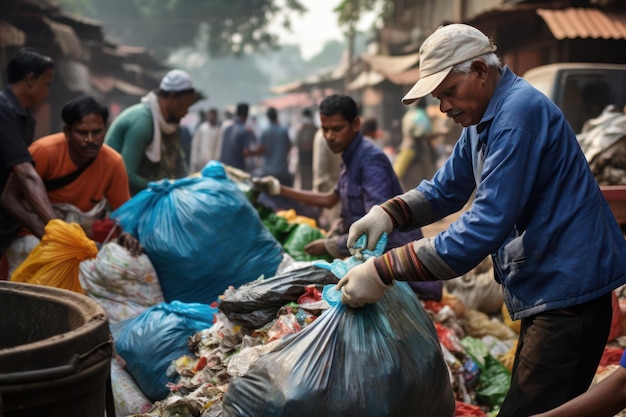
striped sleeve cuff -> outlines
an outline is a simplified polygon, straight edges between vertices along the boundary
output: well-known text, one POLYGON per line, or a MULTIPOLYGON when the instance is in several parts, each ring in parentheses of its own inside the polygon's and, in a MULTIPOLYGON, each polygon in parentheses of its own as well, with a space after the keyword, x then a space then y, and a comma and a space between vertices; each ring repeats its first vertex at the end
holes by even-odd
POLYGON ((414 222, 412 217, 412 213, 409 207, 405 201, 398 196, 392 198, 381 204, 381 208, 390 216, 394 229, 398 227, 403 227, 414 222))
POLYGON ((407 281, 434 281, 438 280, 422 263, 417 256, 413 248, 413 242, 401 247, 395 248, 374 259, 374 265, 383 283, 390 286, 394 280, 407 281))

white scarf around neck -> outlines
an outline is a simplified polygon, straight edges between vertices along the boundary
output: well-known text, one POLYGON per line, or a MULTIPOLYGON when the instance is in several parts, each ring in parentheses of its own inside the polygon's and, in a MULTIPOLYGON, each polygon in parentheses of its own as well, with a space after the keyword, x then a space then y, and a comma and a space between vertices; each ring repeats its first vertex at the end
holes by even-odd
POLYGON ((161 161, 161 132, 169 135, 175 133, 179 126, 177 123, 167 123, 163 117, 158 101, 157 95, 152 91, 142 98, 141 102, 147 104, 151 111, 153 122, 153 139, 149 146, 145 149, 145 154, 149 160, 155 163, 161 161))

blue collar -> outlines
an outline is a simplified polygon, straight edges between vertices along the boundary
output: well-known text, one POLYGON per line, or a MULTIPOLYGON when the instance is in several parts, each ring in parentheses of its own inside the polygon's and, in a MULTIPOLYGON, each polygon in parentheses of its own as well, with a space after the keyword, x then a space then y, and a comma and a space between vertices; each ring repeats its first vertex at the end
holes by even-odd
POLYGON ((483 115, 476 127, 477 132, 480 133, 493 119, 500 101, 505 94, 511 87, 517 78, 517 75, 510 70, 505 64, 500 70, 501 77, 491 97, 483 115))

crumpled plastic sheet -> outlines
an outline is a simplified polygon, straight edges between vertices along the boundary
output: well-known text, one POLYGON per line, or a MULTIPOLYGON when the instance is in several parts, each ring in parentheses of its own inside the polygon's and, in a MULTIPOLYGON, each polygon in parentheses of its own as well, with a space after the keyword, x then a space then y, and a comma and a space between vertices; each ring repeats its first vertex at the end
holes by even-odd
POLYGON ((304 267, 265 279, 253 281, 236 288, 229 288, 220 296, 219 309, 232 321, 250 329, 256 329, 265 325, 273 320, 281 307, 290 302, 295 302, 306 290, 307 286, 314 285, 322 287, 328 284, 337 284, 337 278, 326 269, 317 267, 312 264, 308 264, 304 267))

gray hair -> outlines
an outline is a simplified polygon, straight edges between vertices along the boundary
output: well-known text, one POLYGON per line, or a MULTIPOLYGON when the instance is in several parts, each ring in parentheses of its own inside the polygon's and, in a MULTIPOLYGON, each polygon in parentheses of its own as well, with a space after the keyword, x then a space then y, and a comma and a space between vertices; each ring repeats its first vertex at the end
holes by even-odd
POLYGON ((468 60, 453 66, 452 71, 459 73, 464 73, 469 74, 471 70, 471 66, 472 62, 478 59, 482 59, 488 67, 495 67, 499 68, 501 66, 501 62, 498 56, 494 53, 488 53, 468 60))

